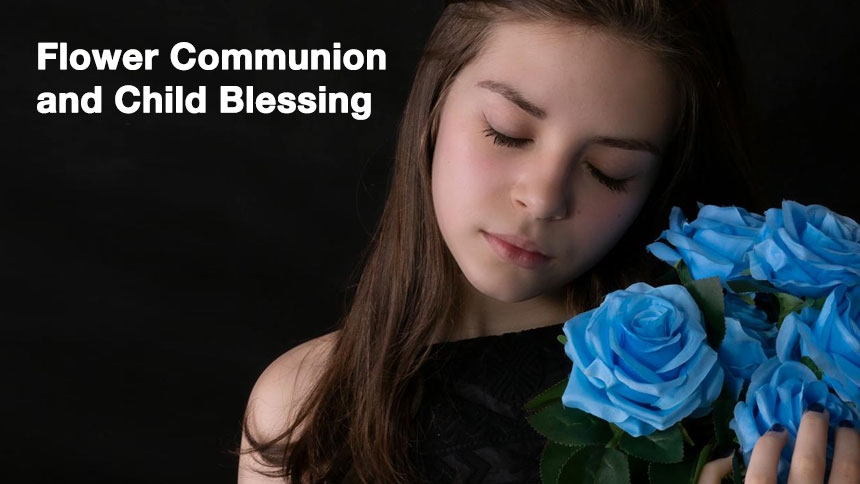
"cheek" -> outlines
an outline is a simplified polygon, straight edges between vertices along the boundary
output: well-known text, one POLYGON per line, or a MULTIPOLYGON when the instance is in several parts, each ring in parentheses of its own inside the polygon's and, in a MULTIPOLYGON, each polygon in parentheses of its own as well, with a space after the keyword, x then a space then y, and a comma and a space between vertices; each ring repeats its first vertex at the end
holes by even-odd
POLYGON ((504 184, 505 175, 496 159, 491 152, 481 145, 482 140, 476 135, 473 140, 468 137, 467 128, 447 133, 454 136, 442 136, 438 139, 434 153, 432 172, 432 189, 434 204, 440 224, 452 224, 461 225, 466 223, 477 224, 482 214, 486 212, 488 203, 501 193, 500 189, 504 184))
POLYGON ((604 189, 590 190, 589 196, 579 200, 569 228, 570 242, 568 249, 571 256, 577 258, 585 257, 594 262, 612 248, 621 238, 635 219, 639 212, 641 203, 641 194, 631 198, 627 197, 621 197, 604 189))

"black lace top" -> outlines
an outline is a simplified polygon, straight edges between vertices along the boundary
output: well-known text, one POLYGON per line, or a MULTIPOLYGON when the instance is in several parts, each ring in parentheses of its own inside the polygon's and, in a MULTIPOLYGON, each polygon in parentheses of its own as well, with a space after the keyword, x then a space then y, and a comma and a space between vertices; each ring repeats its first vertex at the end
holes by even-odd
POLYGON ((418 434, 417 461, 428 481, 432 483, 459 484, 539 484, 539 460, 546 440, 529 426, 522 406, 538 393, 568 376, 572 365, 557 337, 562 331, 562 324, 522 331, 435 344, 435 357, 425 368, 423 398, 417 417, 418 434))

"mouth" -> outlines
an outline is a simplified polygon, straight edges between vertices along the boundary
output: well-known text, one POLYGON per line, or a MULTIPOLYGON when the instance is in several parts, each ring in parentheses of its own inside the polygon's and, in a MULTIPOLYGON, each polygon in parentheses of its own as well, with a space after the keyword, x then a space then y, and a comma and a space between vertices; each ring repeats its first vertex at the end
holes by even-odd
POLYGON ((481 231, 486 241, 497 255, 506 261, 522 267, 531 269, 541 267, 550 261, 552 257, 534 249, 537 244, 517 236, 502 234, 498 234, 481 231))

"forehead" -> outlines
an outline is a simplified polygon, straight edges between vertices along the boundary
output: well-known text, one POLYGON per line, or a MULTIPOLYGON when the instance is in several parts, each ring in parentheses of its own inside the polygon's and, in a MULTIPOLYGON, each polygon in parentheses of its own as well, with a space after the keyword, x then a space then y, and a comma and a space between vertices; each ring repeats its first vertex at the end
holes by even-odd
MULTIPOLYGON (((494 25, 482 49, 473 61, 463 69, 460 75, 463 88, 487 91, 475 85, 485 80, 502 82, 513 86, 529 100, 547 112, 544 122, 556 125, 582 125, 598 132, 593 134, 618 134, 647 137, 662 142, 675 115, 678 103, 678 92, 672 74, 657 57, 645 50, 603 29, 575 24, 558 24, 521 21, 509 21, 494 25)), ((501 97, 488 91, 480 96, 501 97)))

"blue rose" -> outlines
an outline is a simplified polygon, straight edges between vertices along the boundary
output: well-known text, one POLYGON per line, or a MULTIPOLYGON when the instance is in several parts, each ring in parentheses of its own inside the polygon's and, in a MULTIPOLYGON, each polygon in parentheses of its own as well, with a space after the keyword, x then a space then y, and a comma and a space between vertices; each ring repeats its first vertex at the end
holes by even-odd
POLYGON ((737 399, 744 384, 748 383, 754 371, 765 361, 775 355, 775 346, 778 329, 775 325, 768 321, 766 313, 733 294, 727 293, 725 297, 725 316, 726 332, 718 352, 719 359, 726 373, 726 382, 734 398, 737 399))
POLYGON ((724 287, 728 288, 726 281, 751 278, 743 272, 749 268, 749 252, 759 238, 764 219, 762 215, 750 213, 743 208, 732 206, 723 207, 698 203, 699 211, 696 220, 688 223, 679 207, 673 207, 670 216, 670 227, 666 230, 652 243, 646 246, 647 250, 660 259, 674 266, 682 258, 693 279, 699 279, 718 276, 724 287), (666 240, 671 246, 658 241, 662 238, 666 240))
MULTIPOLYGON (((781 362, 777 357, 768 360, 754 372, 745 400, 737 403, 734 410, 734 417, 729 426, 736 432, 745 461, 748 464, 754 446, 759 437, 769 430, 774 423, 781 423, 788 430, 788 440, 782 451, 778 466, 779 482, 786 483, 798 428, 804 411, 813 403, 820 403, 829 413, 831 427, 836 427, 841 420, 849 420, 857 426, 860 420, 855 410, 841 401, 837 396, 829 392, 826 384, 816 379, 811 370, 801 363, 794 361, 781 362)), ((829 432, 829 439, 827 448, 828 466, 833 454, 833 432, 829 432)))
POLYGON ((821 205, 806 206, 784 199, 781 209, 770 209, 765 212, 766 222, 759 241, 755 244, 750 255, 750 274, 756 279, 768 281, 776 287, 796 296, 824 297, 838 284, 853 286, 860 284, 860 225, 852 219, 835 213, 821 205))
POLYGON ((702 313, 687 290, 681 285, 652 286, 640 282, 607 295, 599 307, 577 315, 564 324, 563 331, 567 339, 564 350, 574 364, 561 402, 566 406, 580 409, 615 424, 634 437, 666 429, 687 416, 701 416, 707 414, 721 390, 724 376, 715 352, 707 343, 702 313))
POLYGON ((835 390, 842 399, 860 405, 860 286, 849 287, 837 286, 826 299, 820 311, 812 307, 803 308, 800 313, 795 312, 788 315, 781 325, 777 339, 777 354, 781 360, 798 360, 807 355, 823 373, 823 380, 835 390))

